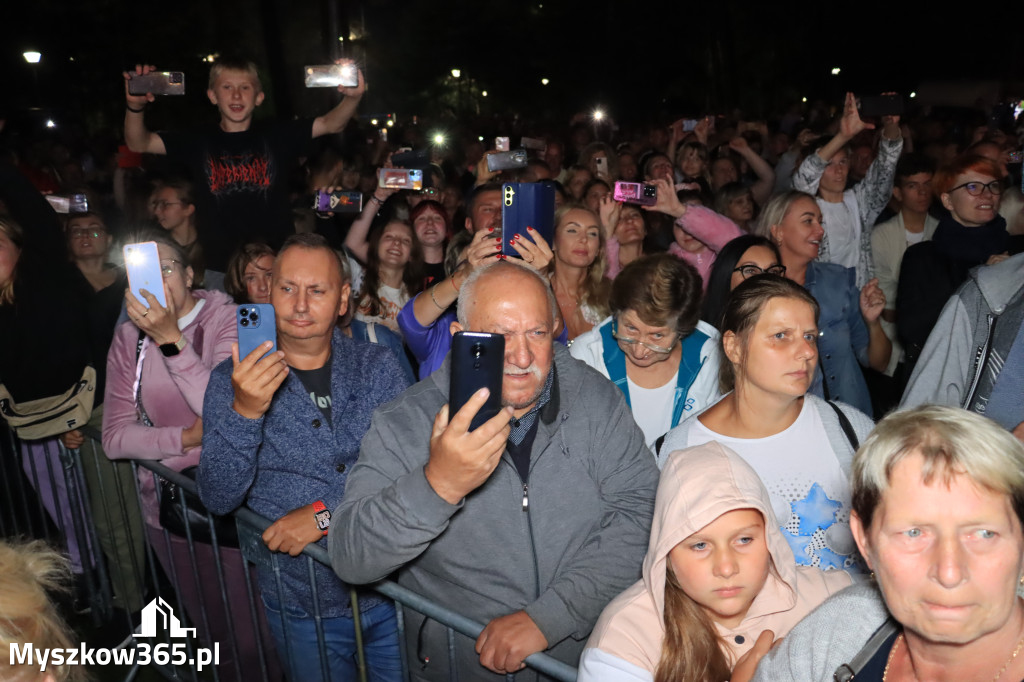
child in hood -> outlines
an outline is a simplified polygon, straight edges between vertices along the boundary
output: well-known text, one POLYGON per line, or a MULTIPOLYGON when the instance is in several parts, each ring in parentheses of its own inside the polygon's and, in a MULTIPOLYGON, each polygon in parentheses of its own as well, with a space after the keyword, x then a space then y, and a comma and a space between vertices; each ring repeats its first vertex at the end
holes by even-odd
POLYGON ((613 600, 604 610, 581 657, 578 682, 721 682, 729 679, 737 660, 751 649, 762 631, 771 630, 779 638, 828 596, 851 584, 848 573, 797 565, 772 510, 769 495, 753 469, 735 453, 717 442, 711 442, 671 454, 662 472, 642 579, 613 600))

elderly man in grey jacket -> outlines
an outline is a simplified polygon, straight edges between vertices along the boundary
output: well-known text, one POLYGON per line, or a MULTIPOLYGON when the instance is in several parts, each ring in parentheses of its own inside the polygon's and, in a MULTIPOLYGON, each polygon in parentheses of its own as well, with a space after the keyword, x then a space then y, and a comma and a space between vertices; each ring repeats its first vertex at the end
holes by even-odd
MULTIPOLYGON (((398 571, 399 583, 487 625, 476 641, 457 635, 455 657, 459 680, 486 679, 523 669, 525 657, 542 650, 574 666, 588 635, 606 603, 638 578, 649 535, 658 471, 620 391, 553 341, 557 307, 546 281, 532 270, 503 261, 477 271, 461 286, 458 320, 451 329, 504 334, 506 341, 501 413, 471 432, 468 423, 487 398, 482 389, 455 416, 448 413, 450 356, 439 370, 376 412, 335 514, 328 544, 336 572, 348 583, 368 583, 398 571)), ((446 628, 407 610, 406 633, 413 679, 449 679, 446 628)))

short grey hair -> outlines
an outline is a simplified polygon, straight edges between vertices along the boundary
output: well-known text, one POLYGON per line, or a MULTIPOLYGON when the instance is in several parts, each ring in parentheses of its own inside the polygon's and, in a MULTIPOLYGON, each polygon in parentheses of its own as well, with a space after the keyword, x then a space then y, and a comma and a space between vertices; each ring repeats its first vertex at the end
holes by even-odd
POLYGON ((549 282, 546 278, 535 270, 519 263, 517 259, 500 260, 474 270, 460 286, 457 304, 457 315, 459 324, 465 329, 469 329, 468 320, 470 308, 476 298, 475 291, 478 281, 489 273, 497 275, 504 271, 524 273, 536 279, 546 292, 552 323, 557 319, 558 313, 557 303, 549 282))
POLYGON ((978 414, 959 408, 935 405, 924 405, 917 408, 895 412, 885 417, 874 429, 856 453, 852 468, 852 507, 866 529, 870 526, 873 514, 889 485, 893 469, 903 459, 917 452, 924 458, 923 477, 926 484, 939 475, 947 479, 958 474, 965 474, 976 484, 990 491, 1007 495, 1020 522, 1024 527, 1024 445, 997 423, 978 414))

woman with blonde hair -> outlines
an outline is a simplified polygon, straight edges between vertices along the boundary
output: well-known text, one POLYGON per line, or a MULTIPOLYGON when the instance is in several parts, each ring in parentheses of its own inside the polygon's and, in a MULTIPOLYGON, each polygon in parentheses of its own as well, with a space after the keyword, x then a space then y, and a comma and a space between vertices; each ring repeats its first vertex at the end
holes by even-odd
POLYGON ((554 257, 550 266, 550 281, 570 340, 591 329, 608 315, 608 298, 610 291, 610 283, 604 276, 606 268, 605 239, 598 216, 593 212, 582 207, 564 206, 556 211, 555 220, 556 225, 552 247, 554 257))

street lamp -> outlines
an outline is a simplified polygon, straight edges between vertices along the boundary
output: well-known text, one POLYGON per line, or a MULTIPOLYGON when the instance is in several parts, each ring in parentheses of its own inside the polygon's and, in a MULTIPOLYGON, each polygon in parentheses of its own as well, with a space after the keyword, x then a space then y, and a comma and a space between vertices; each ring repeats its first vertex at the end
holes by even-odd
POLYGON ((452 77, 457 79, 460 78, 461 74, 461 70, 457 68, 453 68, 452 70, 451 68, 451 73, 452 77))
POLYGON ((23 52, 23 57, 30 66, 33 78, 33 88, 35 104, 37 107, 40 106, 40 101, 38 81, 38 66, 42 56, 40 52, 33 50, 23 52))

